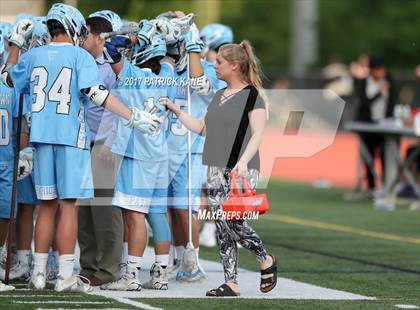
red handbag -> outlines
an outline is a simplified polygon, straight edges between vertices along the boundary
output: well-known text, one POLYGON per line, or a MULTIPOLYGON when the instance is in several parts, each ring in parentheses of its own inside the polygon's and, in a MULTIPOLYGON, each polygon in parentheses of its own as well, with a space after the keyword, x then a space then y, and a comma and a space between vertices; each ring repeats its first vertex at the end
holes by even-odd
POLYGON ((267 198, 265 194, 257 194, 255 189, 249 189, 247 181, 245 177, 242 178, 242 183, 243 193, 240 192, 237 185, 235 176, 232 174, 230 175, 231 183, 231 188, 229 192, 229 198, 222 205, 223 211, 225 218, 229 220, 244 219, 249 219, 254 218, 260 214, 264 214, 269 210, 269 206, 267 198))

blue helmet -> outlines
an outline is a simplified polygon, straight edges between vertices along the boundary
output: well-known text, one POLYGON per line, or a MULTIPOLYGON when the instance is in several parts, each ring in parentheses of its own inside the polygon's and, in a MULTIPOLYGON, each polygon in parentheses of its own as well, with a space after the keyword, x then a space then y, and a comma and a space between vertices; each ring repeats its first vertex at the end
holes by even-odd
POLYGON ((30 44, 29 49, 34 48, 45 45, 49 43, 51 39, 46 23, 46 18, 44 17, 33 17, 32 19, 34 23, 34 27, 32 31, 32 37, 30 41, 30 44))
POLYGON ((7 39, 10 34, 12 28, 12 24, 5 22, 0 22, 0 31, 2 34, 3 39, 7 39))
POLYGON ((221 24, 209 24, 203 28, 200 32, 200 37, 203 41, 206 47, 211 50, 217 50, 221 45, 233 43, 233 33, 231 28, 225 25, 221 24))
POLYGON ((61 23, 67 33, 71 39, 74 45, 80 45, 81 41, 86 37, 88 33, 84 17, 77 9, 69 5, 59 3, 55 3, 51 8, 48 13, 46 17, 47 27, 50 20, 56 20, 61 23))
POLYGON ((111 23, 113 31, 118 31, 122 28, 123 24, 121 18, 114 12, 110 10, 101 10, 103 11, 98 11, 93 13, 88 16, 91 17, 101 17, 107 20, 111 23))
POLYGON ((132 52, 131 63, 135 65, 140 65, 152 58, 161 56, 161 58, 165 56, 167 51, 166 46, 166 41, 158 35, 154 35, 151 39, 151 44, 141 46, 140 44, 134 45, 132 52))

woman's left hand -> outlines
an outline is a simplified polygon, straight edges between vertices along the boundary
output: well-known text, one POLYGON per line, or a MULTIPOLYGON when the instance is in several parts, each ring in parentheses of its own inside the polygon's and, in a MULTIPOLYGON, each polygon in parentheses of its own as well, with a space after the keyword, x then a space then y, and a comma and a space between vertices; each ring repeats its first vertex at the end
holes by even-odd
POLYGON ((235 176, 238 177, 242 178, 247 176, 247 164, 243 162, 239 161, 238 161, 234 168, 232 170, 232 174, 233 172, 235 176))

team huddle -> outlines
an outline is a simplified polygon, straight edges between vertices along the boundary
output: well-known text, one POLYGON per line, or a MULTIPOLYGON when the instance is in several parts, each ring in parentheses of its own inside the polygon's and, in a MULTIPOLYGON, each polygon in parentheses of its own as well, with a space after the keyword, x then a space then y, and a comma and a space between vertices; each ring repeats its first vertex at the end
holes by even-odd
MULTIPOLYGON (((117 14, 108 10, 92 13, 86 20, 76 8, 63 4, 54 4, 45 17, 22 16, 14 25, 0 23, 0 57, 2 61, 0 95, 0 226, 5 226, 10 216, 13 176, 14 147, 19 148, 18 178, 16 195, 18 204, 15 242, 17 250, 13 257, 10 278, 29 278, 29 288, 40 290, 52 282, 56 291, 90 292, 92 284, 106 290, 139 290, 144 289, 167 290, 170 279, 193 282, 205 278, 205 273, 198 262, 199 224, 195 215, 189 223, 189 205, 195 213, 200 206, 206 167, 202 163, 204 138, 196 134, 188 135, 188 131, 175 114, 167 110, 164 101, 169 99, 182 110, 197 118, 203 118, 216 91, 227 85, 217 78, 213 63, 219 47, 233 42, 233 35, 229 27, 219 24, 206 25, 200 32, 194 23, 194 15, 180 12, 165 12, 152 19, 134 23, 121 20, 117 14), (113 225, 118 219, 116 237, 97 237, 93 244, 108 243, 108 248, 116 248, 120 259, 114 266, 117 270, 101 278, 82 263, 80 275, 75 270, 75 249, 78 237, 82 256, 92 247, 80 239, 82 226, 113 225), (95 197, 103 170, 114 171, 113 194, 108 206, 78 210, 77 204, 88 204, 95 197), (142 266, 142 259, 148 240, 146 222, 151 227, 156 262, 151 266, 142 266), (100 158, 119 158, 118 164, 107 168, 96 163, 94 145, 100 158), (150 279, 139 279, 139 268, 150 268, 150 279), (15 135, 17 122, 21 122, 20 145, 16 145, 15 135), (191 224, 193 248, 186 248, 191 224), (35 227, 33 222, 35 206, 39 206, 35 227), (96 225, 94 217, 109 216, 96 225), (31 255, 31 242, 35 249, 31 255), (19 114, 19 102, 23 110, 19 114), (86 222, 88 216, 94 218, 86 222)), ((0 292, 14 288, 0 282, 0 292)), ((0 279, 4 279, 5 267, 0 264, 0 279)), ((93 256, 107 255, 99 252, 93 256)))

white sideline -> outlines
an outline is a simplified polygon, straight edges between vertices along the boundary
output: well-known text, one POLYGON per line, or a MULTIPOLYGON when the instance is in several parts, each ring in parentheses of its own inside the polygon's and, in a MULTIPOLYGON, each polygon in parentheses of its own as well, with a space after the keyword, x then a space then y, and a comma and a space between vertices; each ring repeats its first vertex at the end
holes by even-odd
MULTIPOLYGON (((241 298, 254 299, 298 299, 302 300, 306 299, 325 300, 375 300, 375 297, 370 297, 318 286, 285 278, 278 278, 278 283, 275 289, 266 294, 259 292, 260 273, 255 272, 244 269, 239 269, 239 275, 238 279, 241 290, 241 298)), ((203 282, 197 283, 187 283, 169 282, 169 290, 165 291, 148 290, 144 289, 140 292, 112 291, 104 291, 97 288, 89 294, 107 297, 122 302, 130 298, 205 298, 205 292, 222 284, 224 280, 221 263, 204 260, 200 260, 201 265, 207 273, 207 277, 203 282)), ((145 268, 149 268, 154 261, 154 256, 153 249, 148 247, 145 252, 143 259, 145 268)), ((142 281, 146 281, 149 277, 149 270, 142 268, 140 277, 142 281)))

